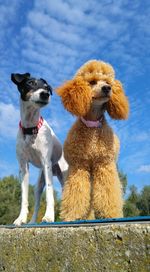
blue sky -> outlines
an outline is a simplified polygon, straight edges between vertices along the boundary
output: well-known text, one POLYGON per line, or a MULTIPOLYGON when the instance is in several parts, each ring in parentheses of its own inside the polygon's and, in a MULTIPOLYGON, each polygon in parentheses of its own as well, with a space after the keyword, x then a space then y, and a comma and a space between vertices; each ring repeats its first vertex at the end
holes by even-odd
MULTIPOLYGON (((0 53, 1 57, 0 66, 0 155, 0 178, 10 174, 18 175, 18 164, 16 158, 15 145, 19 119, 19 95, 16 88, 10 80, 10 74, 13 72, 29 72, 34 76, 45 78, 54 88, 60 85, 64 81, 71 78, 79 67, 88 60, 93 59, 99 59, 111 63, 116 71, 116 77, 122 81, 125 90, 130 102, 130 118, 126 121, 109 121, 121 140, 121 147, 119 161, 119 168, 128 176, 128 185, 135 184, 139 190, 145 185, 150 185, 150 120, 150 56, 150 1, 146 0, 140 1, 118 0, 120 1, 110 0, 75 0, 39 0, 30 1, 12 0, 0 1, 0 53)), ((63 144, 67 133, 74 120, 72 116, 64 110, 59 97, 54 95, 49 106, 48 106, 41 112, 48 121, 63 144)), ((35 184, 37 176, 37 170, 31 167, 30 183, 35 184)), ((54 188, 60 190, 57 180, 54 188)))

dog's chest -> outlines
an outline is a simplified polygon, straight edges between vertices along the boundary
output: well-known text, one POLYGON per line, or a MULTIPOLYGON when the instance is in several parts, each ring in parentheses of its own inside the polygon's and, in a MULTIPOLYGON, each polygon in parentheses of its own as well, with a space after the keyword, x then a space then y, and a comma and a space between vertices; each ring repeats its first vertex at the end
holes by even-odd
POLYGON ((22 137, 17 141, 17 153, 18 157, 23 159, 28 162, 29 162, 35 166, 40 168, 41 166, 41 150, 39 148, 39 141, 38 137, 32 136, 26 136, 26 138, 22 137))
POLYGON ((93 158, 93 159, 100 156, 103 157, 106 153, 112 149, 112 140, 110 139, 110 135, 105 135, 105 133, 99 129, 92 129, 88 131, 88 134, 85 134, 84 137, 84 151, 88 156, 89 157, 93 158))
POLYGON ((106 127, 98 128, 87 128, 81 124, 80 127, 77 123, 71 130, 65 143, 64 148, 65 156, 68 161, 68 163, 71 159, 72 161, 76 158, 86 160, 102 160, 102 161, 108 157, 108 159, 113 158, 114 156, 114 135, 111 129, 111 128, 104 126, 106 127))

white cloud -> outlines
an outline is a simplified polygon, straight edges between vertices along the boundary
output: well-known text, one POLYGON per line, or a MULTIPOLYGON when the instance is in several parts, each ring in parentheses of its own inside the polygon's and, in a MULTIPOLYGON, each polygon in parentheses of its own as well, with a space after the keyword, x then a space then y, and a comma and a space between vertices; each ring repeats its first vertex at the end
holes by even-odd
POLYGON ((138 170, 138 172, 141 172, 150 173, 150 164, 148 165, 141 165, 138 170))
POLYGON ((16 107, 12 104, 6 104, 1 102, 0 105, 0 121, 1 119, 0 126, 0 137, 4 139, 12 138, 16 137, 18 127, 19 117, 19 110, 15 108, 16 107))
POLYGON ((149 143, 150 139, 150 131, 142 131, 139 133, 140 132, 133 134, 135 135, 132 135, 131 139, 132 137, 132 141, 137 142, 141 142, 148 141, 149 143))
POLYGON ((149 159, 149 145, 147 146, 141 144, 140 146, 134 145, 132 141, 131 145, 130 146, 128 142, 127 144, 126 151, 123 156, 123 153, 120 159, 120 163, 121 167, 125 168, 127 173, 129 173, 131 174, 139 172, 139 170, 138 170, 140 165, 145 165, 149 164, 147 163, 149 159))
MULTIPOLYGON (((60 65, 63 66, 62 78, 68 76, 83 62, 89 58, 90 56, 99 54, 99 58, 105 58, 111 61, 119 61, 119 66, 126 69, 126 73, 137 71, 141 63, 138 61, 139 55, 136 53, 141 52, 143 42, 140 42, 140 19, 137 20, 137 8, 140 4, 130 5, 130 11, 127 3, 125 6, 124 1, 115 2, 113 1, 90 1, 74 3, 71 1, 66 1, 56 0, 55 3, 51 1, 40 1, 35 0, 33 9, 29 12, 27 17, 28 19, 21 31, 21 36, 25 38, 22 44, 22 55, 30 62, 45 64, 46 75, 50 66, 54 72, 50 72, 52 79, 54 74, 59 81, 59 75, 55 73, 55 67, 59 70, 60 65), (132 39, 134 30, 130 31, 129 30, 131 24, 136 26, 136 30, 139 34, 132 39), (130 52, 128 49, 126 44, 130 42, 130 52)), ((147 19, 145 19, 143 14, 138 14, 138 18, 142 17, 143 28, 147 26, 147 19)), ((141 39, 147 39, 146 36, 141 39)))
POLYGON ((10 5, 10 1, 8 0, 5 1, 5 3, 1 4, 0 3, 1 14, 0 19, 0 23, 1 27, 0 32, 1 35, 5 35, 3 34, 6 33, 6 29, 3 28, 8 27, 7 30, 7 32, 9 28, 10 29, 12 25, 9 23, 12 23, 14 21, 15 17, 15 13, 19 5, 18 1, 16 0, 13 1, 13 5, 10 5))
POLYGON ((0 160, 0 178, 3 178, 4 176, 15 175, 15 176, 18 175, 18 166, 16 162, 16 160, 11 161, 11 163, 7 161, 4 161, 0 160))
MULTIPOLYGON (((41 1, 35 0, 30 8, 26 4, 26 20, 22 21, 21 27, 18 26, 17 36, 13 42, 14 49, 19 49, 21 56, 20 70, 23 66, 28 69, 48 75, 53 79, 55 76, 55 82, 59 82, 73 74, 76 69, 85 61, 98 55, 100 59, 105 59, 111 62, 118 62, 118 66, 126 70, 126 74, 137 71, 139 66, 141 66, 141 61, 138 61, 139 57, 145 52, 144 47, 148 37, 147 30, 143 35, 143 30, 148 28, 148 20, 149 16, 147 16, 150 5, 146 5, 146 11, 140 12, 140 2, 132 4, 128 1, 124 2, 122 0, 118 2, 109 0, 101 1, 96 0, 78 1, 73 2, 69 0, 64 1, 60 0, 52 1, 47 0, 41 1), (130 42, 130 51, 126 45, 130 42)), ((7 13, 9 21, 8 25, 14 27, 15 15, 17 19, 19 15, 19 7, 23 8, 23 6, 15 0, 10 7, 9 1, 2 5, 2 18, 3 25, 7 24, 5 18, 7 13)), ((12 47, 11 54, 14 52, 12 47)), ((2 35, 0 35, 2 40, 2 35)))

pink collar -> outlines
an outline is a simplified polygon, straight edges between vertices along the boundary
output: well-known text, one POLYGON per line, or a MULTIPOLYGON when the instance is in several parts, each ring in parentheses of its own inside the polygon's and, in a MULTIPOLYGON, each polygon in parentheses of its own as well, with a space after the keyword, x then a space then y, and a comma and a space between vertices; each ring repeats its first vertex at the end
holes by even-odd
POLYGON ((82 117, 80 118, 83 123, 89 128, 99 128, 103 125, 102 124, 103 117, 100 118, 100 120, 94 121, 86 120, 82 117))
POLYGON ((38 126, 27 128, 23 127, 20 120, 19 124, 20 129, 21 128, 24 135, 31 135, 38 134, 38 130, 42 127, 43 123, 43 118, 42 115, 39 119, 39 121, 37 125, 38 126))

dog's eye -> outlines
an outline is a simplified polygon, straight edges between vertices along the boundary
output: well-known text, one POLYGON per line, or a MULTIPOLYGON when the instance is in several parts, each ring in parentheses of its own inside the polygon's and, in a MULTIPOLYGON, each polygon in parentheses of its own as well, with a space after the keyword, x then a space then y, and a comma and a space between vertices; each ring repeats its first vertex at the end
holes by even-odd
POLYGON ((36 86, 37 84, 37 82, 32 80, 31 82, 30 80, 29 84, 32 86, 36 86))
POLYGON ((89 85, 96 85, 97 83, 97 81, 96 80, 92 80, 88 82, 91 84, 89 85))

